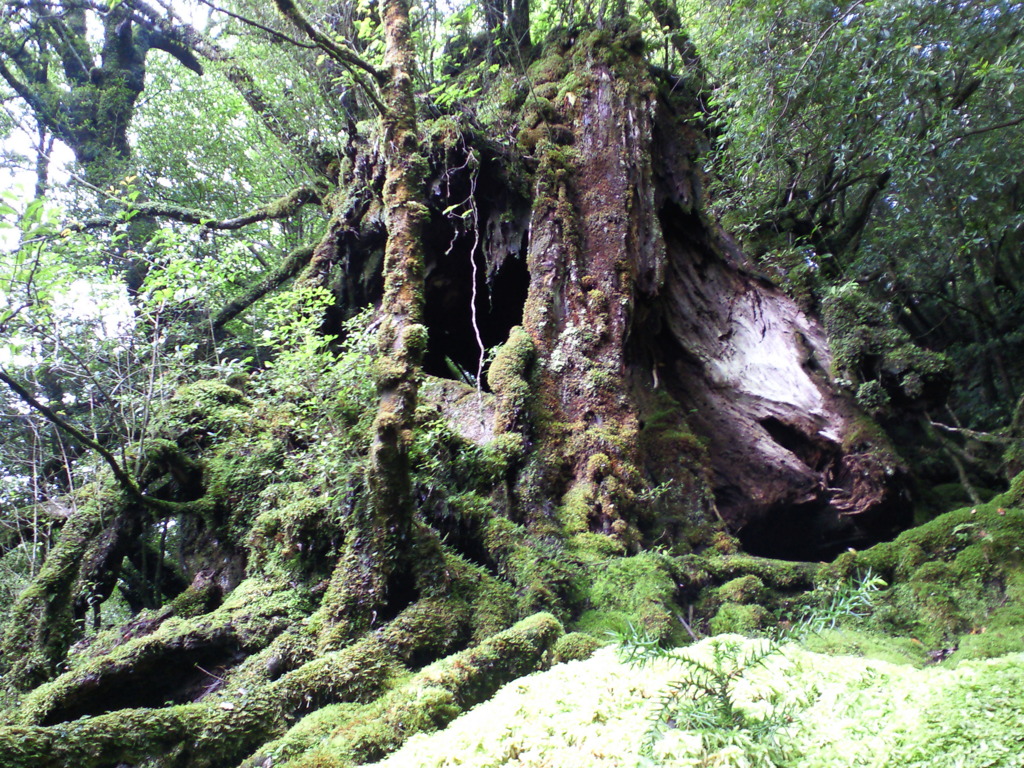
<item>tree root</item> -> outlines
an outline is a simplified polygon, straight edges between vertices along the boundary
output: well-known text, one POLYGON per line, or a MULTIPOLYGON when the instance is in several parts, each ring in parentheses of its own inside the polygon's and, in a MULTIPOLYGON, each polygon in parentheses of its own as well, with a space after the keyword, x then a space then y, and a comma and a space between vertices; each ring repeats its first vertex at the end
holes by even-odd
POLYGON ((474 647, 431 665, 403 685, 370 704, 355 710, 342 706, 327 707, 302 720, 281 739, 266 745, 242 764, 244 768, 257 768, 266 764, 272 754, 275 767, 299 768, 306 766, 344 766, 376 761, 397 748, 415 733, 439 729, 470 707, 491 697, 502 685, 549 665, 554 645, 563 633, 561 624, 549 614, 536 614, 474 647))
POLYGON ((219 610, 189 621, 178 618, 166 619, 150 634, 132 639, 66 673, 27 696, 18 712, 18 723, 26 725, 51 725, 79 717, 100 715, 117 709, 161 706, 168 701, 190 700, 218 675, 207 671, 215 667, 233 666, 240 658, 266 647, 271 640, 302 615, 303 601, 285 585, 270 586, 251 580, 239 586, 219 610))
POLYGON ((83 599, 104 599, 113 588, 108 576, 110 562, 121 555, 125 536, 134 530, 134 515, 121 504, 110 504, 101 499, 82 506, 65 524, 58 544, 48 556, 41 572, 17 599, 5 635, 0 643, 0 667, 8 687, 26 690, 54 676, 63 660, 75 635, 75 623, 84 613, 83 599))
MULTIPOLYGON (((395 662, 395 652, 413 657, 425 648, 410 645, 409 623, 436 626, 436 620, 422 624, 427 616, 441 617, 444 613, 418 603, 382 632, 372 633, 344 650, 326 654, 272 683, 251 691, 241 687, 220 691, 198 702, 156 709, 142 708, 125 709, 50 726, 14 726, 0 729, 0 751, 8 768, 55 768, 72 765, 82 768, 100 768, 122 762, 132 763, 162 755, 157 765, 181 768, 218 768, 236 764, 251 750, 284 733, 297 714, 324 701, 343 702, 370 701, 381 694, 403 669, 395 662)), ((343 762, 383 755, 417 731, 440 727, 463 709, 492 695, 501 685, 547 664, 562 626, 549 615, 536 615, 470 649, 430 666, 401 687, 354 711, 351 704, 324 707, 302 720, 281 739, 264 747, 244 765, 258 766, 271 749, 279 761, 284 754, 297 756, 307 751, 309 733, 329 729, 331 739, 322 749, 334 760, 343 762)))

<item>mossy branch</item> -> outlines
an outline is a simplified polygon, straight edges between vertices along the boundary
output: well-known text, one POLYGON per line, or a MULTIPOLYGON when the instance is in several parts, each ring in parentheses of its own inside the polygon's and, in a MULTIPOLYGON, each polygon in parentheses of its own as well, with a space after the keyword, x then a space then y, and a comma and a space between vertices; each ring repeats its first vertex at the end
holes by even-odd
POLYGON ((262 280, 252 285, 240 296, 226 304, 213 316, 211 323, 213 330, 218 330, 247 309, 258 300, 300 273, 303 267, 309 263, 315 251, 312 245, 303 245, 290 252, 272 273, 262 280))
POLYGON ((371 77, 373 83, 379 86, 386 82, 387 75, 359 56, 346 45, 340 44, 323 33, 310 22, 292 0, 274 0, 275 5, 284 17, 309 37, 319 48, 349 71, 357 83, 383 115, 387 111, 376 89, 369 84, 359 73, 360 70, 371 77))
POLYGON ((117 482, 131 498, 149 508, 164 514, 177 514, 191 509, 192 505, 156 499, 145 495, 134 480, 121 466, 111 452, 76 427, 59 416, 51 409, 39 401, 27 390, 4 371, 0 369, 0 380, 4 383, 24 402, 43 416, 46 420, 78 441, 99 454, 111 469, 117 482))
MULTIPOLYGON (((263 221, 287 218, 295 214, 299 209, 308 204, 320 204, 322 200, 322 192, 310 186, 301 186, 278 199, 235 218, 220 219, 206 212, 169 204, 156 202, 145 202, 133 204, 126 209, 133 214, 170 219, 184 223, 197 224, 212 230, 236 230, 263 221)), ((122 222, 122 217, 102 216, 72 225, 69 229, 79 231, 116 225, 122 222)))
POLYGON ((360 710, 346 713, 325 709, 313 716, 319 721, 321 738, 308 738, 316 730, 301 722, 282 739, 263 746, 258 752, 243 763, 243 768, 263 766, 270 755, 283 762, 302 757, 309 761, 300 764, 327 764, 339 767, 376 761, 397 748, 415 733, 439 729, 470 707, 491 697, 502 685, 549 665, 555 644, 563 635, 562 625, 552 615, 540 613, 527 618, 476 646, 432 664, 395 689, 360 710))
MULTIPOLYGON (((181 663, 181 653, 199 654, 209 642, 240 633, 239 620, 261 637, 236 637, 238 644, 266 646, 268 638, 294 619, 285 606, 289 589, 278 589, 269 607, 244 601, 230 609, 226 606, 197 624, 164 625, 152 636, 131 640, 116 651, 117 660, 99 659, 31 695, 16 722, 0 729, 0 752, 12 768, 77 765, 87 768, 142 760, 152 755, 190 748, 194 768, 234 765, 262 742, 261 752, 281 747, 281 742, 265 742, 283 735, 298 715, 315 717, 322 706, 340 702, 368 702, 353 721, 339 722, 328 749, 344 756, 362 749, 392 748, 417 730, 429 729, 439 715, 450 716, 492 695, 503 684, 549 664, 552 646, 562 634, 561 625, 549 615, 537 614, 471 648, 424 669, 399 689, 387 692, 402 668, 399 660, 444 650, 448 642, 437 644, 448 614, 445 603, 422 604, 408 609, 383 631, 369 634, 341 651, 326 653, 273 682, 245 681, 244 689, 231 687, 196 702, 156 708, 135 706, 71 720, 69 706, 85 696, 93 696, 102 708, 103 690, 113 691, 112 683, 131 686, 131 670, 139 668, 140 655, 149 658, 145 666, 153 676, 161 661, 181 663), (436 697, 423 694, 441 693, 442 710, 436 713, 430 705, 436 697), (384 727, 367 730, 361 725, 379 720, 384 727), (377 731, 385 738, 373 740, 377 731), (423 708, 424 717, 414 717, 423 708)), ((451 642, 463 633, 449 630, 451 642)), ((329 720, 333 713, 329 706, 322 716, 329 720)), ((264 592, 251 581, 247 589, 264 592)))
POLYGON ((280 32, 251 18, 244 16, 214 4, 208 0, 199 0, 200 3, 217 12, 222 13, 240 22, 245 25, 250 26, 263 32, 269 35, 276 40, 307 49, 318 49, 317 45, 309 43, 304 43, 280 32))
POLYGON ((0 76, 31 108, 36 118, 59 136, 63 136, 67 134, 65 125, 58 117, 60 113, 60 101, 54 88, 48 82, 34 82, 31 87, 16 76, 5 64, 0 56, 0 76), (36 89, 42 89, 46 94, 40 94, 36 89))
POLYGON ((976 440, 980 442, 1006 446, 1015 442, 1016 438, 973 430, 961 427, 956 427, 929 420, 930 426, 938 430, 976 440))

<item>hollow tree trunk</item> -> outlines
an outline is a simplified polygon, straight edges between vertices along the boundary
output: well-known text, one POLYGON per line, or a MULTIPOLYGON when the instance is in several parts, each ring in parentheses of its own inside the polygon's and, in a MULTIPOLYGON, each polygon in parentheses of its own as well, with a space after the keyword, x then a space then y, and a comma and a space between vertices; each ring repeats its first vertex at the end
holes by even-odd
MULTIPOLYGON (((600 532, 619 539, 625 547, 714 520, 715 513, 764 553, 816 560, 834 547, 884 535, 905 525, 906 470, 830 375, 830 354, 822 327, 776 287, 752 272, 736 244, 704 213, 703 180, 697 160, 706 139, 684 119, 694 108, 669 94, 660 95, 640 55, 640 38, 620 35, 613 53, 596 34, 566 50, 550 50, 534 70, 549 76, 534 82, 536 107, 524 117, 539 158, 527 262, 531 281, 522 319, 537 361, 524 373, 534 394, 526 431, 535 448, 517 483, 521 514, 540 526, 554 519, 570 533, 600 532), (651 485, 658 489, 663 512, 649 502, 651 485)), ((496 379, 496 393, 508 412, 508 384, 496 379)))
MULTIPOLYGON (((246 573, 211 597, 200 579, 163 613, 141 617, 104 645, 75 651, 68 671, 25 696, 0 729, 0 744, 26 765, 144 763, 165 766, 265 765, 271 754, 288 766, 343 765, 380 758, 415 730, 435 728, 512 677, 548 664, 562 627, 550 616, 536 616, 506 630, 516 619, 545 607, 572 623, 590 606, 593 572, 645 562, 643 574, 663 577, 668 604, 684 580, 645 557, 621 561, 615 556, 664 543, 677 555, 713 545, 723 520, 735 531, 755 531, 779 553, 807 557, 845 538, 891 527, 907 479, 899 463, 829 375, 829 352, 820 324, 770 284, 752 274, 728 236, 706 215, 698 159, 706 140, 685 118, 695 111, 682 93, 661 93, 643 60, 639 35, 607 30, 555 39, 533 70, 520 133, 523 165, 534 168, 532 201, 507 193, 478 197, 481 221, 504 221, 509 227, 489 229, 488 252, 522 250, 524 301, 502 303, 507 338, 488 372, 493 396, 451 381, 430 388, 466 439, 498 445, 471 477, 449 477, 429 489, 443 501, 412 493, 409 455, 426 334, 422 303, 441 283, 465 310, 473 252, 424 248, 423 241, 452 243, 446 199, 425 202, 426 153, 417 132, 409 73, 408 9, 405 0, 383 0, 390 70, 383 150, 387 172, 381 192, 387 232, 377 380, 378 410, 370 438, 366 484, 341 514, 329 488, 308 489, 310 477, 286 475, 307 448, 292 438, 287 411, 272 417, 237 390, 212 381, 186 387, 168 403, 167 442, 201 468, 203 518, 224 545, 206 556, 214 564, 232 550, 246 573), (480 428, 480 414, 493 414, 493 428, 480 428)), ((314 261, 325 274, 343 236, 333 229, 314 261)), ((363 448, 342 446, 336 470, 363 448)), ((493 265, 494 292, 502 289, 506 267, 493 265)), ((810 586, 816 567, 802 565, 801 588, 810 586)), ((480 140, 481 169, 496 164, 480 140)), ((729 566, 716 571, 724 579, 740 575, 729 566)))

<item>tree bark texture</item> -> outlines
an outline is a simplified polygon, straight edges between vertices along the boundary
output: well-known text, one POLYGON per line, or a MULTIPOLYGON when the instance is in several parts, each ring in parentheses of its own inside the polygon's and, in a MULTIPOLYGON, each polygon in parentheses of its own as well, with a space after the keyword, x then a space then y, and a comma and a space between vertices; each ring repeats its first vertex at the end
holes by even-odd
POLYGON ((561 524, 620 537, 627 548, 673 524, 638 500, 645 485, 664 485, 679 526, 719 516, 735 531, 805 527, 804 553, 811 557, 835 543, 905 526, 907 471, 832 376, 829 348, 821 324, 753 270, 731 238, 704 211, 704 182, 697 159, 707 143, 698 126, 684 118, 693 107, 663 93, 628 46, 640 43, 626 35, 611 49, 580 40, 556 61, 552 52, 534 67, 534 112, 527 101, 525 124, 539 159, 528 254, 530 286, 522 320, 538 360, 532 370, 534 459, 520 478, 520 498, 561 496, 561 524))

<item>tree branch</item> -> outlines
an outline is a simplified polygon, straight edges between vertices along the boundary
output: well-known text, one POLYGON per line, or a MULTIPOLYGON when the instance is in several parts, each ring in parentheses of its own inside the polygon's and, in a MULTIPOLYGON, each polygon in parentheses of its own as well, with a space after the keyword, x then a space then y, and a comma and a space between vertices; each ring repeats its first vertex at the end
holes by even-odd
MULTIPOLYGON (((206 212, 186 208, 167 203, 149 202, 134 204, 127 210, 146 216, 164 218, 185 223, 201 225, 210 230, 236 230, 261 221, 286 218, 294 214, 306 204, 319 204, 322 199, 319 191, 310 186, 302 186, 282 197, 250 212, 234 218, 218 219, 206 212)), ((121 218, 109 216, 101 216, 77 223, 68 228, 74 231, 79 231, 116 225, 122 222, 121 218)))
POLYGON ((957 135, 950 139, 950 143, 957 140, 1009 127, 1012 127, 1024 123, 1024 114, 1016 118, 1000 123, 974 129, 957 135))
MULTIPOLYGON (((48 107, 47 100, 38 94, 34 89, 23 82, 8 68, 0 56, 0 75, 15 92, 21 98, 28 104, 39 122, 47 126, 51 131, 59 136, 63 135, 61 129, 64 127, 58 119, 59 105, 56 110, 52 110, 48 107)), ((52 101, 56 106, 60 103, 54 91, 52 101)), ((48 85, 44 83, 36 85, 48 85)))
POLYGON ((876 176, 874 182, 865 193, 855 214, 847 219, 840 230, 828 236, 824 242, 829 251, 835 254, 840 252, 855 244, 868 222, 875 202, 878 196, 886 187, 891 177, 891 171, 885 170, 876 176))
POLYGON ((308 49, 318 49, 317 44, 304 43, 250 18, 245 17, 214 4, 208 0, 199 0, 199 2, 217 12, 222 13, 247 25, 265 32, 281 42, 285 42, 298 47, 308 49))
POLYGON ((160 500, 145 495, 135 482, 120 465, 115 457, 105 448, 76 427, 63 419, 52 410, 43 404, 4 371, 0 368, 0 380, 4 383, 24 402, 39 413, 48 421, 100 455, 111 469, 117 482, 130 497, 147 507, 163 513, 179 513, 191 507, 191 505, 160 500))
POLYGON ((211 320, 212 327, 215 331, 220 329, 226 324, 243 312, 262 297, 279 287, 288 280, 296 276, 310 260, 314 252, 314 247, 310 245, 304 245, 294 250, 287 255, 275 271, 265 279, 249 287, 244 294, 225 305, 211 320))
POLYGON ((976 431, 961 427, 955 427, 929 420, 930 425, 939 430, 950 433, 977 440, 981 442, 999 445, 1005 445, 1016 442, 1015 438, 997 435, 989 433, 976 431))
POLYGON ((322 50, 346 68, 382 114, 387 111, 377 92, 354 70, 361 70, 370 76, 375 84, 382 85, 387 79, 386 75, 345 46, 338 44, 315 27, 308 21, 292 0, 274 0, 275 5, 285 18, 301 30, 322 50))
POLYGON ((379 85, 385 81, 385 75, 379 70, 346 46, 340 45, 320 31, 310 23, 292 0, 274 0, 275 5, 284 17, 301 30, 322 50, 343 65, 360 69, 370 75, 379 85))

